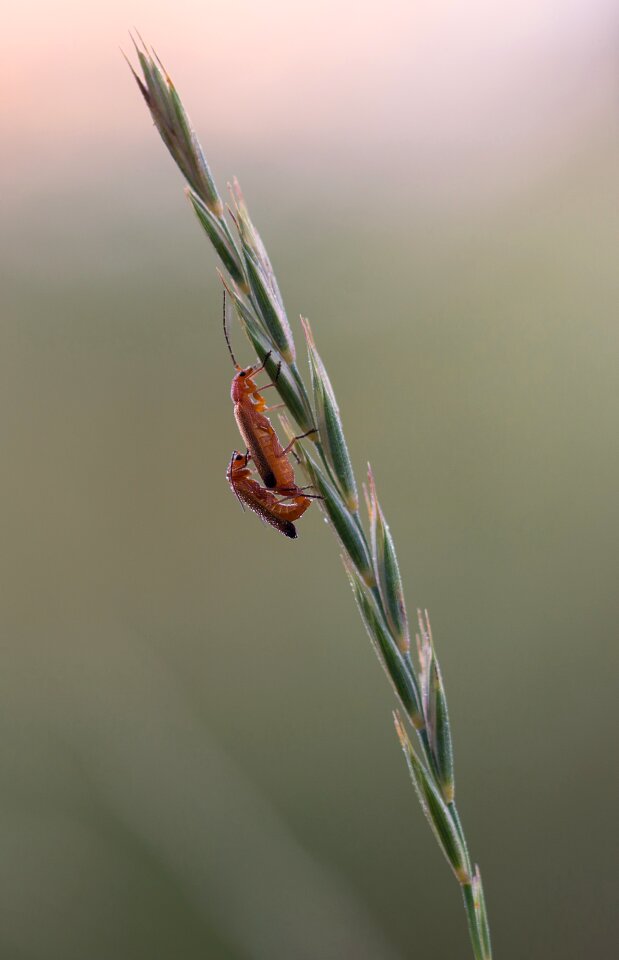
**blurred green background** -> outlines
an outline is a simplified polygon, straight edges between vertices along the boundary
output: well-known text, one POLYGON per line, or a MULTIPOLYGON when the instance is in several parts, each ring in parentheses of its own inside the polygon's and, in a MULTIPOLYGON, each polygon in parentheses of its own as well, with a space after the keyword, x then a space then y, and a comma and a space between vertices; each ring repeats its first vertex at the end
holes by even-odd
MULTIPOLYGON (((1 260, 2 573, 0 707, 0 956, 9 960, 113 960, 464 957, 469 949, 458 891, 417 805, 391 725, 392 696, 357 617, 333 540, 316 507, 298 524, 300 540, 290 543, 240 511, 225 482, 226 461, 238 440, 229 399, 231 368, 220 329, 220 293, 213 256, 183 198, 180 182, 115 51, 128 15, 120 6, 87 22, 63 5, 64 46, 41 47, 45 17, 13 59, 38 86, 29 120, 6 104, 10 132, 1 173, 6 188, 1 260), (100 41, 86 73, 82 38, 100 41)), ((403 39, 393 54, 393 77, 376 70, 375 56, 390 49, 392 3, 379 23, 363 3, 358 14, 367 33, 346 33, 347 4, 336 5, 333 48, 355 65, 331 106, 324 98, 325 76, 295 73, 293 37, 321 64, 320 25, 304 3, 283 23, 278 3, 267 4, 234 71, 259 80, 272 27, 289 39, 286 59, 274 44, 273 113, 263 95, 229 100, 206 48, 196 48, 192 21, 170 30, 165 8, 139 22, 163 55, 195 120, 220 185, 235 172, 273 260, 291 318, 309 316, 338 395, 356 468, 371 460, 397 545, 410 606, 428 606, 450 698, 459 802, 474 856, 483 868, 498 959, 609 956, 617 943, 616 712, 618 593, 617 302, 617 133, 608 4, 570 7, 564 21, 491 21, 474 73, 455 76, 440 58, 442 38, 457 48, 460 24, 444 10, 424 64, 433 89, 452 91, 427 116, 406 68, 417 61, 403 39), (496 103, 475 98, 494 82, 502 48, 513 51, 496 103)), ((236 352, 249 363, 254 357, 236 330, 236 352)), ((249 7, 235 2, 232 36, 249 7)), ((226 21, 225 4, 208 11, 226 21)))

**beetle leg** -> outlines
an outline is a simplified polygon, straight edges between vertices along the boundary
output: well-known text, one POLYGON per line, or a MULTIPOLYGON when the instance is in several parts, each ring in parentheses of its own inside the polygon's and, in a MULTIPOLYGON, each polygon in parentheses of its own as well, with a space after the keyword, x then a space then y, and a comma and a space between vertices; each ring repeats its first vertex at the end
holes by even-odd
MULTIPOLYGON (((277 366, 275 376, 272 382, 268 384, 257 389, 252 396, 259 396, 260 392, 270 387, 276 386, 280 373, 282 363, 280 359, 277 366)), ((262 370, 270 354, 270 351, 265 357, 262 366, 258 370, 254 371, 253 377, 262 370)))
POLYGON ((265 355, 259 367, 258 367, 253 370, 252 377, 255 377, 257 373, 261 372, 264 368, 266 364, 272 353, 272 350, 269 350, 265 355))
POLYGON ((285 448, 282 452, 282 455, 286 455, 292 448, 297 441, 313 434, 317 434, 318 432, 317 428, 312 428, 301 435, 295 436, 285 448))
MULTIPOLYGON (((276 501, 279 503, 284 503, 287 501, 294 500, 298 497, 298 493, 296 494, 291 494, 283 497, 276 501)), ((325 498, 319 495, 303 494, 306 499, 323 499, 325 498)))

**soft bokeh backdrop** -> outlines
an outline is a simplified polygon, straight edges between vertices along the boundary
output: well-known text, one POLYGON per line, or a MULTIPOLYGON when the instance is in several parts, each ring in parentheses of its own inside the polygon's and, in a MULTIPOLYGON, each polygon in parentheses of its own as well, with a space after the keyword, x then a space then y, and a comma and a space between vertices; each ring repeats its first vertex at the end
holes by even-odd
MULTIPOLYGON (((118 50, 134 22, 162 56, 185 100, 220 183, 236 173, 272 256, 291 317, 308 314, 337 390, 357 468, 371 459, 400 553, 410 606, 429 606, 450 697, 460 802, 474 854, 484 869, 497 958, 609 957, 617 943, 615 724, 618 629, 617 250, 617 13, 611 0, 446 3, 207 0, 93 3, 26 1, 4 14, 2 48, 0 426, 1 430, 0 955, 4 960, 241 960, 444 957, 469 955, 458 892, 417 806, 391 726, 392 696, 360 626, 331 535, 313 507, 292 544, 240 512, 223 475, 237 437, 228 395, 231 369, 220 329, 220 293, 211 252, 183 198, 182 184, 156 135, 118 50)), ((237 352, 252 360, 236 331, 237 352)))

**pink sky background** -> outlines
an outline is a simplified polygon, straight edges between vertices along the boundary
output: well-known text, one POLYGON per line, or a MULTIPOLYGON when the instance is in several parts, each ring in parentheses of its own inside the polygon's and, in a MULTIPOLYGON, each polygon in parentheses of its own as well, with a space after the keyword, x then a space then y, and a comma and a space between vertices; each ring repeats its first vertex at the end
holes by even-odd
POLYGON ((616 135, 617 98, 615 93, 619 17, 611 0, 522 0, 516 3, 471 2, 293 2, 282 0, 184 0, 174 3, 109 0, 99 5, 71 0, 28 0, 5 10, 2 34, 2 143, 0 177, 20 191, 51 178, 88 177, 88 169, 113 162, 120 148, 140 146, 151 134, 118 48, 132 53, 126 30, 135 24, 165 60, 203 141, 240 143, 261 154, 284 149, 308 156, 344 157, 347 163, 364 163, 364 158, 388 168, 401 156, 414 155, 422 165, 444 167, 448 177, 467 164, 479 170, 481 185, 492 167, 507 175, 527 161, 536 168, 616 135))

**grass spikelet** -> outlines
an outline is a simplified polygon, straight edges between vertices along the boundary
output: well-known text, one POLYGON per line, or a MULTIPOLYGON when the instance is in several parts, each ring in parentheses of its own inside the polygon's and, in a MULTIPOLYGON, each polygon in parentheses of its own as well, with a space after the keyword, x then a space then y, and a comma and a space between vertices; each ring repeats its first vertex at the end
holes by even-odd
MULTIPOLYGON (((312 439, 296 445, 301 466, 321 497, 320 503, 344 551, 344 564, 362 620, 416 738, 414 745, 400 716, 395 714, 396 730, 419 801, 439 845, 461 886, 474 960, 492 959, 487 911, 479 868, 473 869, 463 829, 454 800, 452 744, 445 689, 426 614, 419 616, 416 656, 411 651, 403 587, 392 535, 378 500, 374 476, 370 470, 366 492, 370 529, 365 530, 358 512, 357 486, 336 396, 308 323, 304 323, 313 389, 309 392, 297 367, 295 345, 271 262, 250 216, 238 184, 234 181, 229 221, 201 147, 175 87, 153 52, 136 45, 142 76, 130 68, 163 141, 188 185, 188 194, 194 210, 223 267, 221 275, 242 328, 261 361, 271 351, 266 368, 273 379, 282 364, 275 386, 284 406, 304 434, 313 430, 312 439)), ((285 414, 281 422, 290 439, 295 433, 285 414)))

